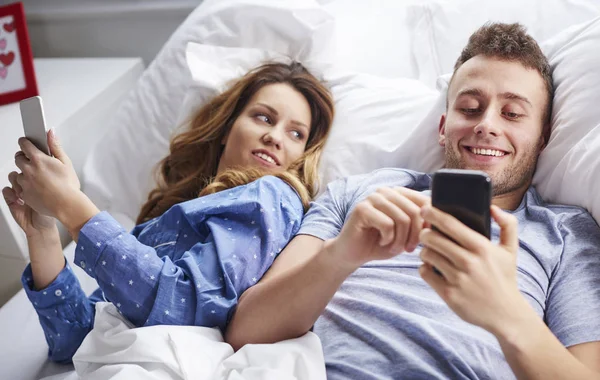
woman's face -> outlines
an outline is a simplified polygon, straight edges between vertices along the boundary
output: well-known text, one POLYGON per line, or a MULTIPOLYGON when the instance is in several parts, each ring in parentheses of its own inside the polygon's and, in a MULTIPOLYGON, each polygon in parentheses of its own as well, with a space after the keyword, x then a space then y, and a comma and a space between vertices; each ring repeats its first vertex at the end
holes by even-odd
POLYGON ((287 170, 291 164, 303 155, 310 132, 311 118, 310 106, 304 96, 290 85, 283 83, 265 85, 255 93, 234 123, 229 133, 225 137, 222 142, 225 146, 219 164, 218 173, 232 167, 257 167, 266 169, 271 172, 281 172, 287 170))

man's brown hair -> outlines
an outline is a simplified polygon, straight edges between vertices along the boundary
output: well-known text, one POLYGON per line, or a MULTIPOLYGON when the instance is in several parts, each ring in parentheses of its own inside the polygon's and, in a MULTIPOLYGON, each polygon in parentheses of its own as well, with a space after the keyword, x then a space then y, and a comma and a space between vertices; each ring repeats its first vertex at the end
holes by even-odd
POLYGON ((454 73, 468 60, 478 55, 508 61, 521 63, 524 67, 538 71, 544 81, 547 92, 547 102, 542 121, 544 126, 543 132, 544 142, 548 141, 550 134, 550 128, 552 109, 552 102, 554 91, 550 66, 546 57, 535 40, 526 32, 526 28, 518 23, 509 24, 503 23, 487 23, 472 34, 467 44, 455 64, 454 73))

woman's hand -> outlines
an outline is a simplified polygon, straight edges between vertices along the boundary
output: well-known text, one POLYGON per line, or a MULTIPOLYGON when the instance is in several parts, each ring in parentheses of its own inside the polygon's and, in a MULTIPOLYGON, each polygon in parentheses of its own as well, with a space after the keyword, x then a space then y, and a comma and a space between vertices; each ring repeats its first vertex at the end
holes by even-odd
POLYGON ((24 232, 28 238, 40 236, 44 235, 45 233, 56 232, 56 223, 54 218, 40 214, 27 205, 20 197, 22 190, 16 181, 16 173, 12 173, 8 176, 12 187, 6 187, 2 190, 2 194, 8 206, 12 216, 17 223, 24 232))
POLYGON ((20 174, 13 172, 9 174, 9 178, 14 178, 13 189, 16 190, 15 185, 18 185, 20 192, 18 196, 31 208, 41 214, 57 218, 60 210, 69 208, 70 203, 80 192, 80 183, 70 160, 60 145, 52 129, 48 134, 48 143, 53 157, 47 155, 39 150, 35 145, 25 138, 18 139, 21 150, 15 154, 15 164, 21 170, 20 174))
POLYGON ((431 207, 424 208, 422 214, 426 222, 436 226, 442 233, 427 229, 422 230, 420 238, 424 247, 420 254, 424 263, 420 272, 423 278, 440 296, 456 314, 466 321, 479 326, 498 336, 504 328, 512 326, 515 319, 528 308, 527 302, 520 293, 517 282, 517 255, 519 247, 516 218, 492 205, 492 215, 501 228, 499 245, 494 244, 483 236, 467 227, 455 218, 441 211, 431 207), (434 267, 444 276, 434 273, 434 267))

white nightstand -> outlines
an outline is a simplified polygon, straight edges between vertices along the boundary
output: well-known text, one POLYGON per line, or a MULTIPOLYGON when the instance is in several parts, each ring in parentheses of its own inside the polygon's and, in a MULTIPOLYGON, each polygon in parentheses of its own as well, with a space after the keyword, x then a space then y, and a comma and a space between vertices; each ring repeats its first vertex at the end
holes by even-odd
MULTIPOLYGON (((74 58, 72 59, 36 59, 34 63, 40 95, 43 100, 46 119, 49 128, 54 128, 65 150, 72 160, 79 175, 87 153, 91 147, 107 130, 108 121, 112 116, 125 95, 137 81, 144 69, 141 58, 104 58, 84 59, 74 58)), ((12 218, 3 198, 0 202, 0 307, 20 288, 20 275, 28 260, 27 247, 24 234, 12 218)), ((14 153, 19 150, 17 139, 23 135, 23 130, 18 103, 0 107, 0 188, 10 185, 7 178, 9 172, 16 170, 14 163, 14 153)))

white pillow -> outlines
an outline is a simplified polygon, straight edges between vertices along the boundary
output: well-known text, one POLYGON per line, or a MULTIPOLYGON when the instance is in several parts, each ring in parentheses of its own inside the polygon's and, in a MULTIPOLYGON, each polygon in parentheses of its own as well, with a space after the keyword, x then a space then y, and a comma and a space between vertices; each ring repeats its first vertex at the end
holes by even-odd
MULTIPOLYGON (((548 58, 553 71, 555 94, 553 102, 552 134, 547 146, 541 155, 533 182, 544 199, 551 202, 582 206, 589 210, 596 220, 600 222, 600 139, 600 107, 596 105, 597 92, 600 85, 600 17, 591 22, 571 27, 541 45, 542 49, 548 58)), ((399 149, 398 166, 426 172, 431 172, 442 167, 444 160, 442 148, 437 144, 437 134, 440 117, 445 111, 446 90, 450 75, 445 75, 437 82, 440 93, 438 101, 430 113, 399 149)))
POLYGON ((329 42, 333 27, 333 18, 315 0, 281 0, 276 2, 268 0, 205 0, 173 34, 123 103, 107 129, 108 133, 96 144, 85 163, 83 171, 83 189, 100 208, 135 219, 153 184, 152 171, 156 163, 168 153, 168 144, 172 131, 176 128, 180 108, 191 80, 185 58, 185 52, 188 41, 193 41, 216 45, 260 48, 273 51, 301 60, 307 60, 311 57, 326 61, 330 51, 329 42))
POLYGON ((417 72, 413 59, 411 39, 408 16, 408 9, 412 4, 422 0, 378 0, 362 1, 332 0, 325 3, 323 7, 335 17, 335 32, 334 39, 335 47, 334 58, 336 67, 363 73, 387 77, 417 78, 417 72))
POLYGON ((555 92, 553 107, 553 129, 549 145, 541 154, 534 181, 539 191, 546 199, 560 203, 579 205, 589 210, 600 223, 600 144, 600 108, 597 103, 600 80, 600 17, 591 22, 573 27, 542 44, 542 48, 549 58, 552 67, 555 92))
MULTIPOLYGON (((323 185, 332 180, 354 174, 366 173, 380 168, 394 166, 398 148, 411 131, 416 128, 438 97, 438 93, 415 80, 399 78, 393 79, 342 71, 333 66, 314 62, 304 62, 305 66, 317 77, 323 79, 332 92, 336 105, 336 114, 330 135, 323 154, 320 167, 321 181, 323 185)), ((194 83, 190 88, 183 106, 181 119, 186 118, 189 114, 208 94, 213 95, 222 90, 225 84, 254 67, 268 60, 288 61, 280 55, 257 49, 231 48, 189 43, 187 55, 194 83)))
POLYGON ((520 22, 528 28, 528 32, 538 41, 543 41, 570 26, 590 20, 600 15, 600 0, 506 0, 502 1, 492 0, 435 0, 414 5, 408 10, 414 57, 419 79, 433 87, 438 76, 452 71, 455 62, 473 32, 488 21, 511 22, 520 22))
POLYGON ((363 74, 340 73, 333 69, 323 74, 329 84, 336 103, 336 114, 332 130, 322 157, 320 171, 323 184, 335 179, 351 175, 365 173, 385 167, 397 167, 397 155, 406 139, 418 126, 420 122, 427 114, 438 98, 438 92, 416 80, 403 78, 386 78, 363 74))

